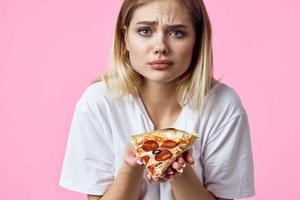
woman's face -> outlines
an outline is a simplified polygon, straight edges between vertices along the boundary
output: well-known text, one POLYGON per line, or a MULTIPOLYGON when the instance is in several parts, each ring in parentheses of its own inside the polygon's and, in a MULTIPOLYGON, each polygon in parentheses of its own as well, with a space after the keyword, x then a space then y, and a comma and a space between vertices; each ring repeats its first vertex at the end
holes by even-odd
POLYGON ((185 11, 183 6, 180 1, 170 0, 165 0, 163 1, 157 0, 146 4, 136 9, 133 14, 129 27, 126 27, 125 39, 126 47, 129 52, 129 56, 132 67, 148 81, 166 83, 174 80, 184 73, 190 66, 195 40, 195 32, 193 25, 185 11), (158 61, 158 64, 150 63, 154 61, 158 61))

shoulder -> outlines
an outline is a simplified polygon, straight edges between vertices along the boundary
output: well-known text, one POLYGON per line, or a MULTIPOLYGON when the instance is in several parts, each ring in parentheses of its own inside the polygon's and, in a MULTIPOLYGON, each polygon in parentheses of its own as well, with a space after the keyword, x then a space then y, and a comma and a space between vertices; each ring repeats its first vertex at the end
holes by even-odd
POLYGON ((97 82, 90 85, 86 88, 78 101, 76 105, 76 107, 84 111, 89 111, 100 109, 98 108, 107 106, 106 107, 112 104, 116 101, 109 93, 105 83, 102 80, 101 82, 97 82))
POLYGON ((225 120, 229 120, 242 114, 245 113, 245 110, 240 97, 236 91, 236 90, 229 86, 223 83, 219 82, 212 87, 212 88, 206 99, 204 106, 204 112, 211 117, 212 116, 219 117, 217 118, 221 117, 225 120))
POLYGON ((239 109, 240 112, 241 110, 242 112, 243 108, 240 96, 239 95, 234 88, 231 87, 223 83, 219 82, 212 88, 212 97, 217 99, 220 105, 227 106, 237 109, 239 109))

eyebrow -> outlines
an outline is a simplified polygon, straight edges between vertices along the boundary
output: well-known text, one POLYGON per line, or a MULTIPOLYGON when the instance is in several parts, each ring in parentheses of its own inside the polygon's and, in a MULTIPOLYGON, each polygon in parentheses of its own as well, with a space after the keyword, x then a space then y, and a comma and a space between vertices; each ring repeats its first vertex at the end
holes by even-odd
MULTIPOLYGON (((158 23, 155 21, 139 21, 141 22, 137 22, 136 25, 141 24, 148 25, 153 26, 151 25, 155 25, 158 23)), ((181 24, 172 24, 170 25, 166 25, 167 27, 178 28, 189 28, 185 25, 181 24)))

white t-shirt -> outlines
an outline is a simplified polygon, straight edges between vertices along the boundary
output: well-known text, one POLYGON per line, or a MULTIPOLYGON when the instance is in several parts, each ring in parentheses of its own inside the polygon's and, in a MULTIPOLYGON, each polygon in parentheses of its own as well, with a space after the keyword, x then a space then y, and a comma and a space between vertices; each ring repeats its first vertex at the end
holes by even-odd
MULTIPOLYGON (((60 186, 76 191, 88 194, 101 195, 108 189, 114 180, 122 163, 125 145, 131 141, 130 135, 154 130, 154 126, 147 113, 142 101, 138 95, 128 95, 121 101, 115 100, 107 91, 104 82, 99 82, 89 86, 77 103, 70 130, 60 181, 60 186)), ((179 116, 172 127, 190 132, 195 130, 200 136, 193 146, 193 156, 195 160, 193 168, 198 178, 205 188, 217 197, 237 199, 255 195, 253 160, 247 115, 236 92, 225 84, 220 83, 215 85, 206 100, 204 110, 200 113, 194 110, 188 105, 184 106, 179 116)), ((139 199, 148 200, 175 200, 169 183, 149 183, 145 172, 139 199)))

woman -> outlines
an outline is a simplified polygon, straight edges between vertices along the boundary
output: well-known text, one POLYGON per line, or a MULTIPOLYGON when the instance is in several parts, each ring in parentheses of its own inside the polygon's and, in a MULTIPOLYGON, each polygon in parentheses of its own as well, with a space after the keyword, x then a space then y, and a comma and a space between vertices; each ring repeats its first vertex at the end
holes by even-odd
POLYGON ((135 199, 153 200, 190 199, 232 199, 254 196, 253 167, 252 153, 247 115, 236 92, 226 85, 214 80, 212 73, 211 27, 205 7, 201 0, 125 0, 121 8, 117 22, 113 55, 109 71, 97 81, 88 87, 77 104, 73 119, 60 182, 61 186, 87 194, 89 200, 98 199, 108 200, 135 199), (162 178, 153 181, 142 165, 141 158, 135 157, 134 149, 130 144, 130 135, 165 128, 172 127, 190 132, 194 131, 198 132, 200 137, 196 142, 191 150, 182 155, 171 165, 162 178))

